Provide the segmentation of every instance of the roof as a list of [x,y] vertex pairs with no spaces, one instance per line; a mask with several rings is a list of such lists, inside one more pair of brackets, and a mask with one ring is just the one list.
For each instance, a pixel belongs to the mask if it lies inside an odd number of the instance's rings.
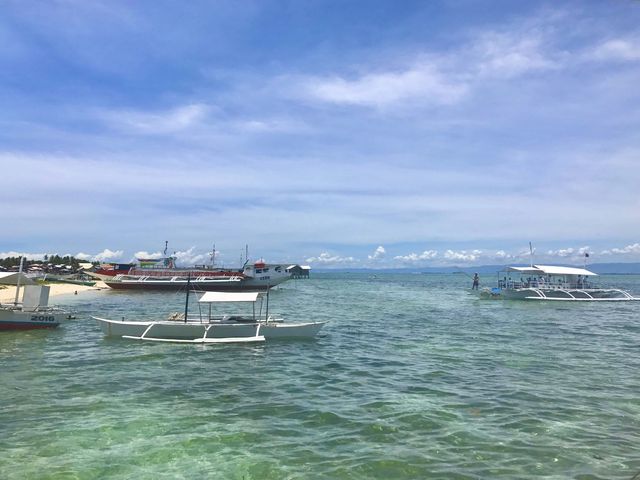
[[256,302],[261,293],[262,292],[205,292],[199,300],[200,303],[232,302]]
[[531,274],[538,275],[542,274],[557,275],[567,275],[596,276],[597,274],[582,268],[558,266],[535,265],[532,267],[507,267],[505,271],[515,271],[524,274]]
[[535,267],[541,270],[546,274],[559,275],[573,275],[592,276],[596,276],[597,274],[582,268],[569,267],[557,266],[553,266],[535,265]]
[[15,272],[0,272],[0,284],[11,285],[16,285],[19,277],[21,285],[28,284],[34,284],[33,280],[32,280],[23,273]]

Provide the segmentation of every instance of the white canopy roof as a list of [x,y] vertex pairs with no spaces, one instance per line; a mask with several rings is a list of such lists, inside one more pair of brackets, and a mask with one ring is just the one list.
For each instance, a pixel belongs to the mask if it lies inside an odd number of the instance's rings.
[[21,285],[30,284],[35,284],[32,280],[23,273],[15,272],[0,272],[0,284],[11,285],[16,285],[19,277]]
[[524,274],[530,274],[539,275],[543,274],[556,275],[567,275],[596,276],[597,274],[582,268],[555,266],[535,265],[532,267],[507,267],[506,271],[515,271]]
[[261,292],[212,292],[205,292],[199,300],[200,303],[231,302],[256,302],[261,293]]

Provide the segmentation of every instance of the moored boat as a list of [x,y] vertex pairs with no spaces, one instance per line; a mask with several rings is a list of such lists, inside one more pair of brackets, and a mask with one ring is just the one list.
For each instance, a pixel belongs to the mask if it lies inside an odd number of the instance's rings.
[[106,285],[114,289],[143,290],[183,290],[190,281],[195,290],[206,291],[262,291],[280,284],[290,279],[292,274],[285,264],[269,264],[259,261],[253,264],[246,264],[241,271],[230,270],[165,268],[161,269],[131,269],[127,275],[118,275],[105,281]]
[[[0,304],[0,330],[20,330],[58,327],[69,315],[67,311],[48,305],[50,287],[43,285],[33,285],[32,281],[22,273],[23,259],[21,260],[19,273],[4,274],[5,280],[9,277],[14,277],[16,288],[14,303]],[[21,285],[22,287],[22,302],[18,302]]]
[[[112,320],[100,317],[92,317],[99,325],[105,336],[125,338],[139,340],[194,343],[222,343],[252,341],[261,341],[255,337],[266,339],[281,338],[310,338],[315,336],[326,323],[325,321],[317,321],[298,323],[289,323],[280,318],[268,313],[268,294],[257,292],[205,292],[199,300],[199,314],[189,314],[185,306],[185,314],[174,314],[164,319],[148,321]],[[252,305],[251,314],[244,313],[222,314],[212,312],[214,304],[222,304],[241,303]],[[202,305],[208,306],[208,312],[202,313]],[[262,316],[263,306],[265,312]],[[262,305],[266,299],[266,305]]]

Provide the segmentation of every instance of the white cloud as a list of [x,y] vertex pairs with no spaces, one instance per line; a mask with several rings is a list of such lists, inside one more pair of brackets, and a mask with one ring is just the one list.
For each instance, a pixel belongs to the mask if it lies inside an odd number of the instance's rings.
[[43,260],[45,253],[32,253],[12,251],[8,251],[6,252],[0,252],[0,258],[15,257],[19,257],[23,256],[27,260]]
[[143,251],[139,251],[133,254],[136,259],[140,258],[143,259],[158,259],[163,258],[164,255],[160,252],[148,253],[150,252]]
[[372,255],[367,256],[371,260],[376,260],[384,258],[386,254],[386,249],[382,246],[378,246]]
[[570,247],[569,248],[563,249],[553,250],[549,250],[547,253],[548,256],[554,257],[558,257],[563,258],[571,256],[574,254],[574,249]]
[[97,254],[89,254],[81,252],[74,255],[74,257],[81,260],[90,261],[107,262],[115,260],[121,259],[124,253],[122,250],[113,251],[107,248],[101,252]]
[[634,243],[621,248],[613,248],[601,251],[601,255],[630,255],[628,254],[636,255],[640,255],[640,243]]
[[[211,259],[208,253],[203,254],[195,252],[195,247],[192,247],[187,250],[183,251],[176,251],[171,255],[176,257],[176,263],[181,266],[189,266],[197,264],[203,264],[207,263]],[[216,252],[217,256],[221,252]]]
[[140,111],[113,111],[99,114],[104,118],[113,126],[120,129],[130,131],[146,134],[162,134],[178,132],[184,130],[200,123],[206,116],[210,109],[209,106],[202,104],[190,104],[181,106],[162,112],[152,113]]
[[593,59],[605,61],[635,61],[640,60],[640,41],[636,39],[627,40],[623,39],[613,39],[605,42],[597,46],[590,55]]
[[583,246],[585,247],[575,248],[571,247],[563,249],[553,250],[549,250],[546,255],[550,257],[569,258],[573,258],[584,257],[586,253],[589,253],[593,250],[587,246]]
[[477,41],[473,49],[478,58],[476,68],[480,75],[504,77],[513,77],[530,71],[554,68],[557,64],[545,54],[542,45],[542,39],[536,36],[523,36],[521,32],[509,34],[500,34],[492,32],[483,35]]
[[438,252],[435,250],[426,250],[419,254],[415,253],[411,253],[403,256],[395,256],[393,259],[404,263],[412,263],[419,262],[436,258],[438,256]]
[[477,260],[483,252],[480,250],[476,250],[468,251],[464,250],[458,251],[454,251],[449,249],[444,252],[444,258],[448,260],[468,262],[473,262]]
[[424,63],[418,63],[400,71],[391,71],[371,73],[367,73],[353,79],[347,79],[341,76],[308,78],[304,82],[303,90],[313,98],[330,103],[382,107],[407,101],[419,100],[431,104],[452,104],[460,100],[466,94],[467,86],[441,73],[434,64]]
[[322,252],[321,254],[316,257],[308,257],[305,262],[313,264],[314,263],[324,265],[334,265],[347,264],[356,262],[355,258],[350,256],[344,257],[337,255],[332,255],[326,252]]

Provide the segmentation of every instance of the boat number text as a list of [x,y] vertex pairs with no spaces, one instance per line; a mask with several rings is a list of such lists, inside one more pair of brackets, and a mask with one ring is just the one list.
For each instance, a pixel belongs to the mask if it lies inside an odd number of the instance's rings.
[[55,322],[55,317],[53,316],[31,315],[31,321],[46,322]]

